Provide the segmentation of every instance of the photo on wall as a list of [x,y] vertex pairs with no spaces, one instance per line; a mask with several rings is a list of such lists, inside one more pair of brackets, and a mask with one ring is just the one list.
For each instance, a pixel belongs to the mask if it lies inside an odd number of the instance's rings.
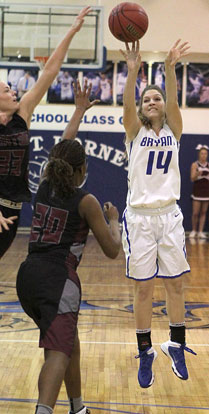
[[50,103],[56,103],[67,104],[72,103],[74,102],[73,83],[77,78],[78,74],[77,72],[67,69],[59,72],[57,76],[48,90],[47,98],[47,102]]
[[[152,65],[152,75],[151,80],[152,78],[152,84],[156,85],[162,89],[165,90],[165,70],[164,63],[162,62],[154,62]],[[180,107],[182,104],[182,89],[183,71],[183,67],[182,63],[177,63],[175,69],[176,70],[177,88],[178,102]]]
[[209,64],[195,63],[189,63],[187,66],[187,82],[186,99],[186,103],[188,107],[209,107]]
[[91,100],[98,99],[100,100],[100,104],[104,104],[111,105],[113,101],[113,93],[112,89],[113,83],[113,62],[109,61],[107,61],[106,66],[101,72],[87,71],[83,72],[83,80],[84,82],[87,78],[87,84],[91,83],[92,85],[92,89],[90,97]]
[[[117,66],[117,71],[116,90],[116,94],[117,104],[122,105],[123,103],[123,95],[128,72],[127,63],[125,62],[119,62]],[[148,81],[148,65],[146,62],[142,62],[141,65],[137,78],[136,83],[136,92],[135,90],[136,98],[136,103],[138,103],[140,97],[144,89],[147,85]]]
[[39,69],[30,69],[28,70],[11,68],[8,72],[7,80],[8,84],[12,90],[16,91],[18,101],[19,100],[20,100],[25,93],[33,87],[36,82],[38,78],[38,75]]

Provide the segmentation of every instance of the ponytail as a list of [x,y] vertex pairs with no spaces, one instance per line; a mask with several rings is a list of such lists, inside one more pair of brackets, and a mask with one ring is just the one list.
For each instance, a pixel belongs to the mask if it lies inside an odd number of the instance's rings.
[[44,174],[44,176],[50,183],[55,192],[56,195],[62,198],[66,198],[75,191],[75,188],[73,180],[74,174],[73,168],[69,163],[62,159],[58,158],[51,158],[51,159],[47,165]]
[[52,148],[49,155],[49,161],[47,165],[43,175],[43,179],[47,179],[54,190],[55,194],[62,198],[66,198],[75,191],[74,177],[76,170],[80,168],[85,162],[86,157],[84,147],[76,140],[70,140],[64,139],[53,147]]

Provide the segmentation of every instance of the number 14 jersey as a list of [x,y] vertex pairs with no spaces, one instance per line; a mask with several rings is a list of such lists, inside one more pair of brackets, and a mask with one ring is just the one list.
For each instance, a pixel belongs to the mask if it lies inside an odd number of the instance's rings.
[[153,130],[142,126],[133,142],[126,143],[126,148],[129,162],[128,171],[128,187],[127,204],[134,208],[161,208],[180,198],[180,176],[178,154],[178,149],[179,145],[176,139],[168,125],[165,123],[158,137]]

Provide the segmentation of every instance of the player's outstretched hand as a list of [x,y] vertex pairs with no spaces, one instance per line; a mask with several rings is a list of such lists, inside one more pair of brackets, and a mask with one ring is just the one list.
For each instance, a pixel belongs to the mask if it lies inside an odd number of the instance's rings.
[[83,90],[81,88],[80,83],[78,80],[73,83],[74,97],[74,101],[77,109],[81,109],[81,110],[85,111],[90,108],[94,105],[100,102],[100,100],[96,100],[90,101],[90,97],[92,86],[91,82],[88,86],[87,79],[86,79],[84,83]]
[[85,7],[80,11],[80,12],[76,18],[73,24],[72,23],[72,28],[77,32],[79,31],[83,24],[85,16],[91,11],[92,11],[91,7],[89,6]]
[[181,58],[188,55],[189,53],[188,48],[189,50],[190,46],[188,42],[185,42],[181,43],[181,39],[178,39],[172,47],[168,53],[166,57],[165,62],[170,64],[170,66],[174,66]]
[[8,230],[9,230],[9,228],[8,224],[15,224],[12,222],[18,218],[19,217],[15,216],[12,216],[8,218],[3,217],[2,213],[1,212],[0,210],[0,233],[2,233],[3,229]]
[[126,61],[129,69],[131,70],[134,69],[139,69],[141,63],[140,46],[139,40],[132,42],[132,47],[130,48],[128,43],[124,43],[126,44],[126,51],[124,51],[120,49],[121,54],[122,54]]
[[105,202],[104,205],[103,210],[106,217],[109,222],[112,220],[114,220],[118,221],[119,217],[119,213],[117,208],[110,202]]

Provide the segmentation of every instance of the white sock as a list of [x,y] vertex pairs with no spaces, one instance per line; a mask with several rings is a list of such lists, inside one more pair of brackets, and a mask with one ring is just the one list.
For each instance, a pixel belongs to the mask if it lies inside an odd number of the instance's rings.
[[53,409],[50,407],[46,405],[41,404],[37,404],[36,409],[36,413],[34,414],[53,414]]
[[71,413],[76,413],[80,411],[84,406],[81,395],[80,397],[75,398],[71,398],[69,399],[70,405],[70,409]]

